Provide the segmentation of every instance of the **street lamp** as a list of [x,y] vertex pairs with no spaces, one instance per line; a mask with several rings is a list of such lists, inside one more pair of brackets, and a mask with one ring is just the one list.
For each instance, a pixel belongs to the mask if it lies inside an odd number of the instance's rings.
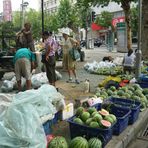
[[21,3],[22,11],[22,27],[23,29],[25,18],[25,11],[26,7],[30,4],[28,2],[24,2],[24,0],[22,0],[22,5]]
[[138,79],[141,73],[141,55],[142,57],[141,48],[141,35],[142,21],[142,0],[138,0],[138,4],[139,18],[138,25],[139,23],[138,34],[138,49],[136,53],[136,66],[137,66],[135,70],[135,77],[138,81]]

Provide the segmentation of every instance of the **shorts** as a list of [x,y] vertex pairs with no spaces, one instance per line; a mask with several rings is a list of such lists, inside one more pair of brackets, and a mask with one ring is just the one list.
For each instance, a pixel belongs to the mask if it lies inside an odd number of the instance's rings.
[[17,81],[21,80],[21,77],[23,77],[27,80],[30,80],[31,78],[31,62],[26,58],[20,58],[22,59],[18,59],[15,64],[15,69],[16,79]]

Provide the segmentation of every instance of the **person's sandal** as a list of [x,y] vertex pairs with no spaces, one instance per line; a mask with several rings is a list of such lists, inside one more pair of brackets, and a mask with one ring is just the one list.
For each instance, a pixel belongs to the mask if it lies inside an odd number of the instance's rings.
[[69,83],[72,83],[72,78],[68,78],[70,79],[65,82]]
[[76,84],[80,84],[80,83],[77,78],[75,81]]

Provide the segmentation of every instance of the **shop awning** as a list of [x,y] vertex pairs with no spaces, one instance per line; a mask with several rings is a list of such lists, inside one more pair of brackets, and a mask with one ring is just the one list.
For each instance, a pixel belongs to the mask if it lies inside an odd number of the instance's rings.
[[92,23],[91,26],[92,30],[96,31],[96,30],[100,31],[98,30],[105,30],[105,27],[103,27],[94,23]]

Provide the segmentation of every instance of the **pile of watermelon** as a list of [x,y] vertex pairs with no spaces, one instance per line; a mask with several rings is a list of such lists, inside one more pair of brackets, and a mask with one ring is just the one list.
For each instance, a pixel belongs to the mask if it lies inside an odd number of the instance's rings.
[[102,75],[118,75],[122,73],[123,73],[122,67],[120,66],[117,66],[113,67],[104,67],[96,69],[95,70],[93,73],[95,74]]
[[74,119],[73,117],[73,122],[83,125],[84,125],[94,128],[108,128],[112,126],[116,121],[116,116],[112,114],[108,114],[110,113],[106,110],[105,109],[101,109],[100,111],[97,111],[95,107],[91,107],[87,109],[87,110],[82,107],[79,107],[76,111],[76,115]]
[[88,140],[88,141],[84,138],[80,136],[76,137],[73,139],[71,141],[68,147],[68,144],[65,138],[61,136],[56,136],[58,137],[53,137],[51,141],[48,144],[47,148],[97,148],[95,147],[100,148],[102,148],[102,143],[100,139],[96,137],[94,137]]
[[130,99],[138,101],[142,102],[141,103],[141,108],[145,108],[148,107],[148,88],[146,88],[142,89],[139,84],[130,84],[123,87],[119,87],[117,90],[116,87],[112,86],[108,89],[102,88],[97,88],[96,92],[96,96],[99,97],[101,97],[103,99],[107,99],[111,97],[120,98],[126,99]]
[[88,140],[88,142],[85,138],[78,136],[80,137],[76,137],[73,139],[72,140],[70,144],[69,148],[102,148],[102,144],[101,140],[95,137]]

